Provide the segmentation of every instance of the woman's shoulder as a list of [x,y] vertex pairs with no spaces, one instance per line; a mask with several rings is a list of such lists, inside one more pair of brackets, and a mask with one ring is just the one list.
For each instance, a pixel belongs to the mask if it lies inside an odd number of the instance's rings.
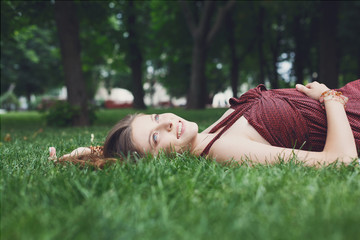
[[220,122],[234,111],[235,110],[231,108],[229,109],[215,122],[203,131],[202,133],[209,133],[211,129],[215,126]]

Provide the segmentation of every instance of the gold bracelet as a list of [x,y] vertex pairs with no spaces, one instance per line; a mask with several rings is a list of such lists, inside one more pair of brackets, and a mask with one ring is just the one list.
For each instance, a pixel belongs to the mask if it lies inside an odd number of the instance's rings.
[[328,90],[324,92],[323,92],[320,97],[319,100],[323,108],[324,108],[324,102],[328,100],[333,100],[337,101],[341,103],[346,107],[346,103],[348,102],[348,97],[344,96],[341,92],[338,92],[334,90]]
[[99,156],[103,155],[103,146],[90,146],[91,152],[91,154],[94,154]]

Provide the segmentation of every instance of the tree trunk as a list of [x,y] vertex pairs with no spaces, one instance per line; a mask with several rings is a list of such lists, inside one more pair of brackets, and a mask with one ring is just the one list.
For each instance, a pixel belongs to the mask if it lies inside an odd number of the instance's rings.
[[260,6],[259,11],[259,15],[257,31],[258,41],[258,46],[259,64],[259,83],[265,83],[265,72],[264,74],[265,64],[263,48],[264,36],[263,30],[264,18],[264,7]]
[[338,11],[339,6],[338,2],[321,2],[320,21],[320,34],[319,73],[319,81],[326,84],[330,88],[338,88],[339,63],[339,55],[337,33]]
[[[211,26],[211,20],[215,7],[215,1],[205,1],[200,16],[194,17],[187,1],[179,1],[180,4],[193,40],[192,68],[190,88],[187,101],[187,107],[197,109],[205,107],[208,97],[207,87],[205,73],[207,50],[221,26],[226,14],[236,2],[232,0],[230,0],[224,6],[219,8],[216,19]],[[194,21],[199,18],[198,22]]]
[[[272,64],[272,71],[273,72],[269,71],[269,76],[271,76],[270,78],[271,86],[273,89],[277,89],[279,86],[278,82],[279,78],[278,69],[278,65],[277,67],[280,46],[280,42],[282,38],[282,32],[278,30],[276,32],[274,43],[271,44],[271,48]],[[280,14],[277,18],[277,23],[279,26],[282,25],[282,17]]]
[[84,126],[89,125],[89,119],[87,98],[85,82],[83,76],[81,59],[80,52],[81,54],[79,35],[79,25],[76,12],[76,7],[73,1],[55,1],[55,18],[60,41],[60,46],[65,78],[65,83],[67,88],[68,100],[69,104],[80,108],[78,115],[75,116],[73,120],[73,126]]
[[235,30],[235,25],[233,19],[231,15],[228,15],[226,19],[226,23],[228,31],[227,32],[227,38],[229,45],[231,63],[230,64],[230,72],[231,86],[233,94],[233,97],[237,98],[238,92],[238,88],[239,68],[239,60],[237,56],[236,44],[235,37],[234,28]]
[[128,41],[129,45],[128,46],[128,52],[129,66],[131,70],[132,82],[133,83],[132,88],[132,92],[134,96],[134,100],[133,107],[139,109],[145,109],[146,107],[144,101],[144,94],[142,78],[143,76],[143,58],[138,39],[138,34],[136,24],[136,13],[134,3],[133,1],[128,1],[127,28],[129,34]]
[[301,18],[298,14],[294,18],[294,26],[293,31],[295,42],[295,56],[294,67],[296,79],[296,83],[298,83],[303,84],[304,76],[303,71],[304,73],[304,69],[305,53],[306,49],[305,48],[310,46],[304,46],[305,43],[304,38],[304,32],[300,24]]
[[[319,61],[319,46],[318,46],[320,42],[319,39],[319,28],[320,26],[319,21],[319,17],[315,16],[311,16],[310,31],[310,35],[308,35],[312,37],[308,38],[308,40],[309,50],[305,61],[309,67],[309,70],[311,81],[316,81],[318,80],[319,66],[318,67]],[[311,53],[310,49],[313,48],[315,53]]]
[[278,80],[279,78],[277,62],[278,64],[278,47],[276,47],[277,51],[276,49],[272,54],[272,64],[273,66],[272,71],[271,86],[273,89],[277,89],[279,87]]
[[188,108],[195,109],[201,109],[205,107],[207,100],[207,87],[205,74],[206,54],[206,48],[204,43],[199,39],[196,44],[193,45],[192,63],[191,80],[189,93],[188,100]]

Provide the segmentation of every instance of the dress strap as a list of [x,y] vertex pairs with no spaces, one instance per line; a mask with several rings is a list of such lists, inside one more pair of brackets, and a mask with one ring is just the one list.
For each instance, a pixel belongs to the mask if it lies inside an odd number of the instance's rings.
[[210,130],[210,134],[215,132],[222,127],[224,128],[209,142],[209,143],[205,148],[200,155],[200,156],[204,156],[208,155],[210,149],[215,141],[219,139],[223,133],[233,125],[251,106],[253,104],[247,104],[244,106],[236,106],[235,110]]

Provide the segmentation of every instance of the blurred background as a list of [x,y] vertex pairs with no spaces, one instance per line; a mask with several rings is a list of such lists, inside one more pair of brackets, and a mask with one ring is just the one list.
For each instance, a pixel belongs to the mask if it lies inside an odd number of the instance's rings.
[[268,89],[293,87],[297,83],[306,83],[314,80],[325,83],[329,88],[337,88],[360,77],[360,1],[352,1],[175,1],[53,1],[1,1],[1,112],[28,110],[46,111],[57,104],[63,103],[62,108],[68,107],[77,112],[72,118],[72,124],[76,126],[89,125],[93,108],[129,108],[144,109],[148,107],[162,108],[173,107],[186,107],[190,109],[202,109],[208,107],[227,107],[229,97],[236,97],[259,84],[265,84]]

